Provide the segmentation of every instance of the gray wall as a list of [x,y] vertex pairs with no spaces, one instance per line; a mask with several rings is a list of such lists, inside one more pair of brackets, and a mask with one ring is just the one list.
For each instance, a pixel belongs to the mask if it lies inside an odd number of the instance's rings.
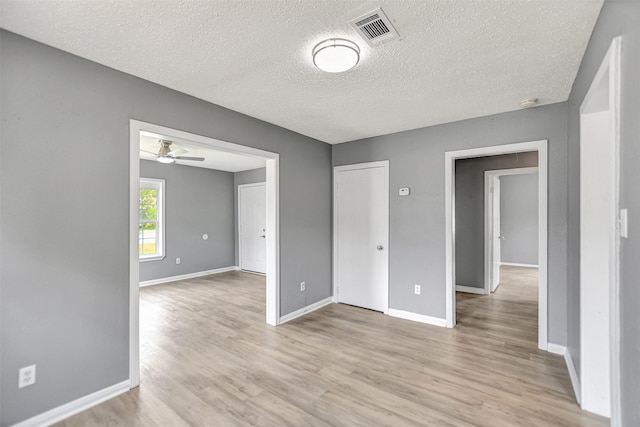
[[[390,307],[440,318],[445,318],[445,151],[547,139],[549,151],[548,277],[549,299],[548,310],[549,342],[566,345],[566,273],[567,183],[566,179],[567,103],[560,103],[535,108],[446,124],[341,144],[333,146],[333,165],[339,165],[389,159],[390,166]],[[398,197],[398,187],[411,187],[410,197]],[[413,284],[422,284],[422,295],[413,294]]]
[[455,219],[456,233],[456,284],[471,287],[484,288],[484,172],[488,170],[506,169],[537,166],[538,162],[537,152],[529,152],[527,153],[512,154],[457,160],[455,167],[455,188],[456,196],[455,205],[456,215]]
[[234,191],[233,189],[234,207],[234,224],[235,250],[234,261],[236,266],[239,266],[239,238],[238,215],[238,186],[241,185],[262,182],[266,182],[266,168],[259,168],[235,173],[233,179]]
[[538,265],[538,173],[519,175],[508,175],[500,177],[501,197],[501,233],[505,238],[501,244],[501,262]]
[[[132,118],[280,154],[280,199],[281,311],[283,315],[331,295],[331,146],[313,139],[85,60],[2,30],[0,34],[0,102],[1,116],[0,179],[2,183],[0,230],[1,331],[0,374],[2,409],[0,424],[9,425],[127,379],[129,350],[129,122]],[[37,385],[18,390],[16,382],[18,368],[37,363]],[[305,280],[307,292],[299,292],[299,282]]]
[[[165,179],[165,258],[161,260],[140,262],[140,281],[156,279],[232,266],[235,265],[234,217],[235,213],[233,190],[234,173],[174,164],[162,164],[154,161],[140,160],[140,177]],[[181,264],[177,265],[175,261],[177,257],[181,257]],[[210,237],[206,240],[201,239],[205,232]]]
[[580,360],[579,356],[580,342],[579,304],[580,294],[579,262],[580,254],[579,190],[580,185],[579,142],[579,108],[614,37],[622,35],[621,128],[620,160],[621,164],[621,184],[620,205],[629,211],[629,239],[621,239],[621,353],[621,362],[623,427],[640,425],[640,341],[640,174],[638,170],[640,155],[640,77],[640,2],[635,0],[623,1],[608,1],[604,5],[583,60],[569,99],[569,161],[568,165],[569,189],[569,236],[568,249],[569,259],[568,282],[568,347],[579,374]]

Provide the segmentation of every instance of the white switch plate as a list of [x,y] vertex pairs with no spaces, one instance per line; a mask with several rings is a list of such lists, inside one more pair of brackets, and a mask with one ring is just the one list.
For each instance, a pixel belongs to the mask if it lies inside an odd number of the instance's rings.
[[399,195],[402,196],[408,196],[410,193],[410,188],[406,187],[399,189]]
[[32,365],[19,369],[19,383],[17,387],[22,388],[36,383],[36,365]]
[[414,292],[416,295],[420,295],[421,293],[421,286],[419,285],[414,285]]
[[180,264],[181,263],[181,259],[182,258],[178,257],[176,259],[176,264]]
[[305,291],[306,287],[306,285],[304,281],[302,282],[300,282],[300,289],[301,291]]
[[620,236],[626,238],[628,238],[628,213],[627,209],[621,209],[620,212]]

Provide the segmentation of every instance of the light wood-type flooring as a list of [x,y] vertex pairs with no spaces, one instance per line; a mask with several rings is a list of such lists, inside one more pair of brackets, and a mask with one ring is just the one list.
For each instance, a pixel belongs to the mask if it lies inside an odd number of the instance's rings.
[[493,296],[457,293],[458,326],[452,330],[394,318],[372,311],[336,303],[278,327],[265,325],[264,277],[236,272],[142,288],[141,295],[142,386],[62,422],[60,426],[490,426],[607,426],[607,420],[580,410],[575,401],[563,357],[537,350],[536,270],[504,267],[501,285]]

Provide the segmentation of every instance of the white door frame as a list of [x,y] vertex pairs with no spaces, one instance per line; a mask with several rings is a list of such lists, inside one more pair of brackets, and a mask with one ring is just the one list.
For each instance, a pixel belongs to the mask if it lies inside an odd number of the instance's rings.
[[240,190],[244,188],[254,187],[261,186],[266,186],[266,182],[256,182],[258,183],[242,184],[237,186],[237,205],[238,203],[237,210],[238,236],[238,246],[239,266],[242,270],[242,238],[241,240],[242,227],[240,219],[241,211],[242,207],[241,206]]
[[[600,175],[600,179],[610,185],[609,190],[613,195],[613,205],[608,213],[612,222],[611,233],[609,237],[609,312],[609,337],[610,411],[611,426],[621,426],[620,369],[620,279],[619,275],[620,265],[620,208],[619,204],[620,182],[620,129],[621,59],[622,37],[615,37],[612,42],[600,66],[580,107],[581,135],[580,139],[581,149],[581,182],[580,186],[581,196],[580,217],[585,213],[583,194],[589,188],[583,184],[584,171]],[[613,150],[611,170],[607,171],[595,166],[594,161],[582,157],[585,140],[581,129],[588,114],[608,111],[608,140],[602,143],[605,150]],[[580,288],[581,310],[580,320],[581,340],[580,352],[582,356],[579,395],[576,396],[584,410],[593,410],[585,405],[584,393],[586,385],[584,379],[584,369],[596,369],[595,365],[591,367],[585,362],[584,355],[589,352],[583,348],[585,334],[589,333],[589,315],[583,312],[585,301],[589,296],[584,290],[584,278],[581,270]],[[583,229],[581,220],[580,240],[582,244],[590,231]],[[603,369],[599,365],[597,369]]]
[[547,182],[548,176],[547,140],[518,143],[445,152],[445,260],[446,300],[446,327],[453,328],[456,324],[455,299],[456,287],[455,272],[455,161],[460,159],[534,151],[538,152],[538,165],[539,169],[538,180],[538,209],[539,215],[538,224],[539,228],[538,239],[539,266],[538,275],[538,347],[546,351],[548,347],[547,290]]
[[538,173],[539,167],[525,167],[523,168],[516,168],[496,170],[488,170],[484,172],[484,226],[485,250],[484,254],[485,276],[484,293],[489,295],[492,291],[491,287],[492,281],[491,272],[494,267],[494,263],[493,254],[494,250],[493,233],[493,201],[494,197],[500,198],[500,192],[491,191],[495,180],[502,176]]
[[[339,260],[338,247],[338,239],[339,231],[337,219],[338,217],[338,187],[337,174],[343,171],[363,169],[377,167],[383,167],[385,171],[385,193],[387,197],[386,224],[389,224],[389,160],[378,161],[338,166],[333,166],[333,294],[332,299],[334,303],[338,303],[338,264]],[[389,277],[387,277],[387,290],[384,314],[389,314]],[[389,228],[387,225],[387,247],[385,250],[387,257],[387,263],[389,263],[389,252],[388,248],[389,236]]]
[[145,131],[168,137],[186,140],[211,149],[261,158],[266,160],[267,226],[266,242],[267,246],[266,305],[266,324],[277,326],[280,322],[280,302],[279,199],[279,154],[219,140],[137,120],[130,119],[130,205],[129,290],[129,372],[130,388],[138,387],[140,380],[140,363],[139,290],[138,224],[140,165],[140,132]]

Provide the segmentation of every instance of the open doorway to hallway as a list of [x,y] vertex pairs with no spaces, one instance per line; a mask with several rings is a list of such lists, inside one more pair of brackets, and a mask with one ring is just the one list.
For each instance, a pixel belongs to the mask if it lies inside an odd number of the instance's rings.
[[538,153],[533,151],[455,160],[456,285],[456,313],[459,327],[477,328],[479,333],[487,333],[537,349],[538,295]]
[[[549,347],[547,340],[548,332],[547,303],[547,175],[548,171],[547,156],[547,140],[536,141],[501,145],[445,152],[445,228],[446,326],[452,328],[456,326],[456,285],[465,285],[458,283],[456,263],[461,263],[456,258],[457,248],[461,246],[459,242],[460,237],[464,232],[464,228],[457,223],[456,214],[457,206],[462,197],[457,197],[456,190],[456,163],[463,159],[474,159],[492,156],[509,155],[514,155],[518,160],[523,153],[536,153],[539,168],[538,179],[538,267],[538,348],[545,350]],[[482,237],[480,244],[470,245],[471,251],[476,245],[476,253],[483,253]],[[474,288],[483,288],[476,282],[483,282],[483,274],[480,279],[474,279]],[[472,266],[485,266],[481,260],[475,263],[472,261],[468,264]],[[481,212],[471,218],[477,221],[485,215]],[[482,183],[480,189],[470,194],[482,194]],[[478,292],[480,294],[484,294],[483,290]]]

